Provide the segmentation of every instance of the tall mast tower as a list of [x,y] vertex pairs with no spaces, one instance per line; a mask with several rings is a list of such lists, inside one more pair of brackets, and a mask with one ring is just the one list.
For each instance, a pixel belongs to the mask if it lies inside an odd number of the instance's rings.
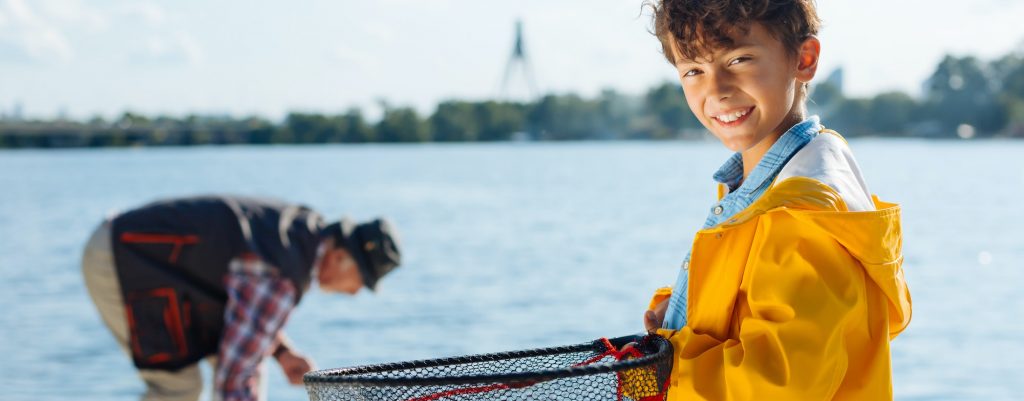
[[526,52],[523,38],[522,21],[517,19],[515,27],[515,39],[512,53],[507,63],[502,81],[501,88],[500,98],[507,99],[509,94],[509,86],[511,77],[517,70],[521,72],[526,82],[527,88],[531,100],[536,98],[538,94],[537,87],[532,69]]

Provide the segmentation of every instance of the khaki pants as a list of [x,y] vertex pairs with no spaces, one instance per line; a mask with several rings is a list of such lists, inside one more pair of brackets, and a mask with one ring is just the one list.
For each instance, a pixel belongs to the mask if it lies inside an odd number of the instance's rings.
[[[94,231],[85,248],[82,260],[82,271],[88,292],[102,319],[126,355],[131,356],[128,344],[129,333],[121,291],[112,254],[110,223],[106,221]],[[162,370],[141,369],[137,370],[147,389],[141,399],[147,401],[197,401],[202,393],[203,381],[199,365],[194,364],[175,372]],[[259,400],[266,400],[266,380],[261,380]],[[216,356],[207,359],[213,372],[216,367]],[[266,377],[265,364],[261,364],[261,377]],[[215,394],[212,399],[220,399]]]

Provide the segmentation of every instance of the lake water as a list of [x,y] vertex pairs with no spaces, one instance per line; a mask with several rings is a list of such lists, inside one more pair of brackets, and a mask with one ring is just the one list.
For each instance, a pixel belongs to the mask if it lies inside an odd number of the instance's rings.
[[[79,270],[80,253],[88,235],[105,214],[167,196],[213,192],[269,195],[308,204],[332,220],[344,214],[360,219],[386,214],[395,221],[404,239],[405,266],[382,282],[379,293],[352,297],[312,292],[291,317],[287,331],[301,350],[314,357],[320,368],[569,344],[641,331],[642,314],[653,288],[673,282],[679,263],[715,194],[710,175],[728,155],[720,144],[708,142],[604,142],[600,143],[381,146],[227,147],[0,152],[0,400],[134,400],[143,389],[130,364],[102,325],[85,292]],[[897,400],[1019,400],[1024,398],[1024,378],[1018,363],[1024,358],[1024,185],[1024,142],[934,142],[903,140],[852,140],[871,190],[904,206],[905,266],[915,306],[912,326],[892,344]],[[304,400],[304,389],[287,386],[275,363],[270,365],[270,397],[276,400]]]

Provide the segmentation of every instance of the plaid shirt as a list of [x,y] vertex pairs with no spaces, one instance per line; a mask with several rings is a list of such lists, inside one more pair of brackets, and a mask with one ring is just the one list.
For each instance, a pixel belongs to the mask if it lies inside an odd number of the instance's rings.
[[224,401],[258,400],[259,396],[260,375],[259,367],[264,357],[272,353],[277,345],[277,338],[296,302],[297,290],[291,281],[279,275],[278,270],[251,253],[231,260],[225,281],[228,297],[225,313],[225,325],[219,348],[218,363],[215,374],[215,394],[220,394]]

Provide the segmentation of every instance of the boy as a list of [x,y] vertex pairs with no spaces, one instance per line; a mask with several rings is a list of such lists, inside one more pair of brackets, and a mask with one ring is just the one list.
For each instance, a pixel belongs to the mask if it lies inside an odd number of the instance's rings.
[[822,128],[817,117],[807,117],[804,105],[808,82],[814,77],[821,46],[816,36],[820,23],[812,0],[661,0],[653,6],[655,32],[671,65],[676,66],[688,106],[705,127],[735,154],[713,176],[719,183],[719,202],[713,204],[703,228],[697,233],[674,287],[658,289],[645,316],[646,328],[671,340],[676,354],[669,387],[669,400],[879,400],[892,398],[889,341],[907,327],[911,311],[910,296],[903,277],[898,206],[871,197],[848,145],[837,133]]

